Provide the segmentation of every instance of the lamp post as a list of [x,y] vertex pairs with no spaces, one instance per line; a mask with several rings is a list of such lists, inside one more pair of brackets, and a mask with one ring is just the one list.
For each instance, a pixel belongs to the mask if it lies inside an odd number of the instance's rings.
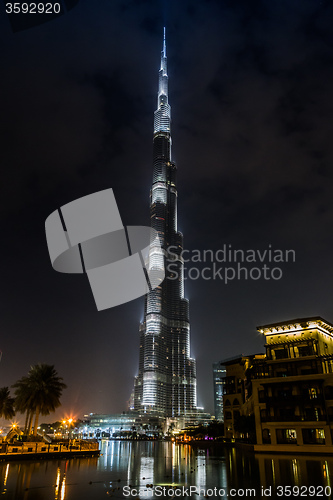
[[63,425],[65,430],[65,437],[64,435],[62,436],[66,438],[66,434],[68,440],[70,439],[70,435],[71,427],[73,426],[74,420],[73,418],[67,418],[69,419],[64,419],[62,422]]

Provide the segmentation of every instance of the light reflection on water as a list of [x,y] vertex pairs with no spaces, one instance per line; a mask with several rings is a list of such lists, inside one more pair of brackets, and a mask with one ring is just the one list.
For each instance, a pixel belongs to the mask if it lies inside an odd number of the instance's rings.
[[[276,486],[331,486],[330,475],[333,469],[333,457],[305,456],[254,455],[237,450],[211,444],[208,448],[159,442],[133,442],[111,441],[101,443],[101,456],[97,458],[87,458],[33,462],[13,462],[0,464],[0,493],[6,500],[97,500],[107,498],[126,498],[123,494],[123,487],[129,485],[137,490],[142,489],[141,498],[158,498],[147,485],[153,485],[185,487],[195,486],[206,490],[210,488],[223,489],[230,498],[230,489],[256,489],[256,498],[262,498],[261,489],[272,487],[270,498],[282,498],[276,495]],[[193,494],[191,498],[203,498],[203,491],[201,495]],[[243,494],[234,496],[238,498],[247,495]],[[328,495],[322,498],[332,498]]]

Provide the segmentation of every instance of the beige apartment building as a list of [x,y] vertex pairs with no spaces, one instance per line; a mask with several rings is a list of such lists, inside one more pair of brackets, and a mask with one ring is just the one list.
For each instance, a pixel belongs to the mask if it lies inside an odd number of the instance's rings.
[[333,325],[319,317],[311,317],[266,325],[258,327],[258,331],[265,336],[266,355],[243,356],[226,364],[226,379],[224,403],[225,436],[233,438],[242,437],[234,428],[234,424],[239,415],[255,415],[256,438],[255,451],[266,452],[304,452],[329,453],[333,452],[332,438],[333,430]]

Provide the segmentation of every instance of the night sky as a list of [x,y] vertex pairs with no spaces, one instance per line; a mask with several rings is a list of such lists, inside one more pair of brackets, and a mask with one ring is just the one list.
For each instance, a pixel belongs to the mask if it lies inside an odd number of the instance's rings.
[[172,115],[173,158],[178,166],[178,223],[187,249],[218,249],[231,245],[233,249],[295,249],[296,262],[266,265],[283,269],[281,280],[235,280],[227,284],[220,280],[186,280],[186,295],[190,300],[191,324],[191,354],[197,359],[198,403],[213,413],[212,362],[236,355],[264,352],[264,341],[255,326],[296,318],[319,315],[333,322],[332,294],[333,150],[332,140],[333,66],[333,4],[327,0],[168,0],[81,0],[76,7],[57,19],[26,30],[13,32],[4,11],[0,15],[1,61],[1,253],[0,386],[11,385],[38,362],[53,364],[68,386],[62,398],[63,407],[43,421],[53,421],[67,414],[82,418],[82,414],[125,411],[138,367],[139,338],[138,327],[143,315],[144,298],[98,313],[86,276],[56,273],[51,267],[46,244],[44,225],[48,215],[60,206],[82,196],[110,187],[114,190],[124,225],[149,225],[149,193],[152,176],[152,126],[156,100],[163,26],[166,25],[170,100]]

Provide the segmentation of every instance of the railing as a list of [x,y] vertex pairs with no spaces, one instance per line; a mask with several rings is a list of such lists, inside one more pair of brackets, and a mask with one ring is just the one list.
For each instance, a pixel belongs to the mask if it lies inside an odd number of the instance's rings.
[[99,445],[97,441],[74,440],[71,442],[56,442],[48,444],[43,442],[5,443],[0,444],[0,456],[4,455],[43,454],[80,452],[97,452],[99,449]]
[[282,404],[297,404],[306,403],[323,404],[324,398],[322,394],[317,394],[316,397],[309,395],[307,392],[306,394],[290,395],[282,396],[284,395],[268,396],[259,396],[259,403],[275,404],[278,406]]
[[307,416],[294,415],[282,416],[274,416],[268,415],[270,416],[261,416],[261,421],[264,422],[299,422],[303,421],[306,422],[312,422],[325,421],[327,420],[326,416],[321,415],[321,416],[316,417],[315,415]]
[[[291,362],[294,360],[298,360],[301,358],[289,358],[286,360],[267,360],[268,365],[265,368],[265,370],[254,370],[253,379],[281,378],[288,377],[292,377],[306,375],[320,375],[323,373],[323,369],[321,365],[318,368],[318,365],[307,369],[302,365]],[[278,361],[283,361],[283,367],[285,371],[278,371],[281,367]],[[316,360],[319,358],[314,358],[312,359]],[[286,366],[288,360],[288,368]]]

